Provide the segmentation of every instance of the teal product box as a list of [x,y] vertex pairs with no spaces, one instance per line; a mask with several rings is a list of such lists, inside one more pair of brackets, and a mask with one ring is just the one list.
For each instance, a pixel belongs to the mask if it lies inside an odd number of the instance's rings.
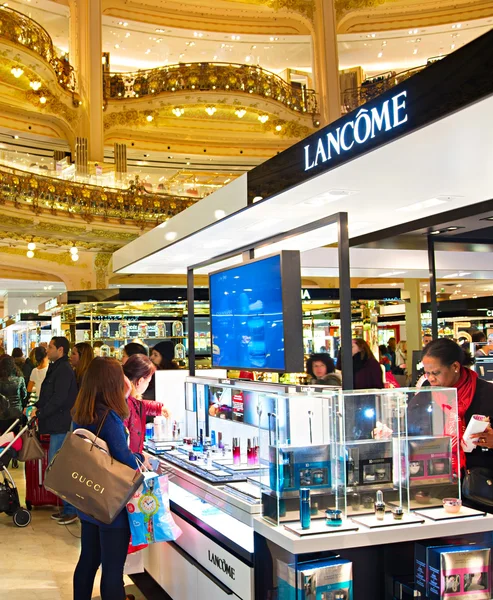
[[352,567],[352,561],[336,558],[298,565],[298,594],[296,600],[353,600]]
[[296,567],[292,564],[288,564],[279,559],[276,559],[276,566],[278,590],[278,600],[296,600]]
[[428,576],[428,599],[433,600],[491,600],[491,549],[483,546],[473,545],[439,548],[430,548],[429,553]]
[[281,493],[296,491],[301,487],[308,487],[312,489],[325,489],[331,487],[330,455],[330,445],[323,445],[298,447],[288,445],[279,447],[271,446],[269,450],[269,465],[270,489]]

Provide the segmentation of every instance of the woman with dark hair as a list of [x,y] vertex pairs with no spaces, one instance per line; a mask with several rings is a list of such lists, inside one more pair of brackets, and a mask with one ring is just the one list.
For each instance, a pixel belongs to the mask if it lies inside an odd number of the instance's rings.
[[121,362],[124,366],[126,362],[132,355],[140,354],[148,356],[148,352],[146,348],[142,344],[135,342],[131,342],[126,344],[123,349]]
[[18,372],[15,361],[12,356],[4,354],[0,359],[0,394],[3,394],[9,400],[11,409],[16,409],[22,412],[27,403],[27,391],[24,378],[18,375]]
[[[142,455],[132,453],[127,444],[127,438],[123,422],[128,417],[129,411],[125,397],[125,382],[122,367],[116,359],[97,357],[91,362],[84,378],[73,409],[74,429],[82,427],[95,433],[106,415],[99,437],[105,441],[112,457],[116,460],[134,469],[138,468],[137,458],[143,460]],[[110,525],[104,524],[78,510],[78,515],[81,521],[81,553],[73,578],[74,600],[91,600],[95,576],[99,567],[103,567],[100,586],[102,600],[114,600],[119,599],[134,600],[133,596],[125,594],[123,574],[130,538],[130,531],[127,513],[124,508]]]
[[34,365],[30,359],[25,357],[23,353],[22,349],[17,347],[12,350],[12,356],[18,369],[23,376],[25,381],[26,387],[29,381],[31,373],[34,367]]
[[[174,370],[180,368],[173,362],[174,354],[174,345],[172,341],[167,340],[157,344],[152,348],[150,356],[151,361],[153,362],[157,370]],[[146,391],[143,395],[143,398],[150,400],[155,400],[155,376],[153,376]]]
[[154,365],[148,357],[142,354],[135,354],[130,357],[123,366],[123,370],[131,385],[131,391],[127,401],[129,409],[129,417],[125,420],[124,425],[128,428],[130,436],[129,446],[131,451],[142,453],[145,436],[146,416],[169,416],[167,409],[159,402],[140,399],[146,390],[156,369]]
[[342,384],[341,377],[336,372],[334,362],[330,356],[326,353],[312,354],[307,362],[306,369],[310,383],[340,387]]
[[49,365],[46,348],[39,346],[34,349],[34,355],[37,366],[32,370],[29,383],[28,382],[27,392],[30,393],[34,390],[36,391],[36,395],[38,396],[43,382],[46,376]]
[[354,380],[353,383],[353,389],[382,389],[384,385],[382,368],[379,363],[375,358],[369,346],[366,341],[360,338],[352,339],[353,373]]
[[164,341],[159,343],[153,347],[151,353],[150,358],[155,365],[157,370],[161,370],[178,369],[178,366],[173,362],[174,354],[174,344],[170,341]]
[[[423,355],[424,374],[427,380],[425,385],[456,388],[457,392],[459,428],[459,442],[461,442],[465,429],[474,414],[487,416],[493,424],[493,387],[491,383],[478,377],[477,373],[468,368],[473,362],[472,357],[450,339],[442,338],[431,342],[424,348]],[[464,453],[460,445],[460,464],[461,468],[485,467],[491,469],[493,465],[493,455],[489,452],[485,452],[484,449],[493,450],[493,430],[490,424],[486,431],[473,437],[477,446],[471,453]],[[419,434],[425,435],[429,433],[426,429],[427,420],[425,414]],[[410,409],[414,413],[418,406],[419,394]]]
[[94,352],[92,346],[86,342],[81,342],[74,345],[71,352],[70,359],[71,365],[74,369],[78,388],[80,388],[83,377],[87,371],[90,364],[94,358]]

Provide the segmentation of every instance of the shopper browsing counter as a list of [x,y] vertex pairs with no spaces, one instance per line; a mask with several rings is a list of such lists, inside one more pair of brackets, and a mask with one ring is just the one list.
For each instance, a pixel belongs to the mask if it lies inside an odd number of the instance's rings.
[[340,387],[342,382],[340,376],[336,371],[334,363],[331,357],[325,353],[311,355],[307,362],[306,371],[311,382],[309,383]]

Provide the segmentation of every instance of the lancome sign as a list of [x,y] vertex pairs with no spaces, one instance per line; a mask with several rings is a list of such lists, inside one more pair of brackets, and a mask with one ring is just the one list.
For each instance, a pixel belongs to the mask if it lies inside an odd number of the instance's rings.
[[340,156],[349,151],[355,146],[362,145],[373,139],[402,125],[408,121],[407,106],[407,91],[403,91],[371,109],[362,108],[353,116],[343,124],[325,134],[312,143],[304,146],[304,170],[307,171],[323,163],[329,162],[336,155]]

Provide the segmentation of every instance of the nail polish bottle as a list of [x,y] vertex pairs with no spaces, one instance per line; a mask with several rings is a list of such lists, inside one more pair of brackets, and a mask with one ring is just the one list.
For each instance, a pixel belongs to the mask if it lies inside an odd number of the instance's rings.
[[240,439],[238,438],[233,438],[232,446],[233,460],[233,464],[236,465],[240,465],[241,461],[241,456]]
[[248,437],[247,444],[247,464],[250,465],[255,465],[255,448],[253,447],[252,440]]
[[381,490],[378,490],[376,496],[376,500],[374,504],[375,515],[377,520],[382,521],[380,520],[384,520],[385,512],[385,508],[386,506],[384,501],[383,500],[383,494]]
[[310,492],[310,488],[300,488],[300,517],[301,525],[302,529],[309,529],[311,522],[311,511]]

